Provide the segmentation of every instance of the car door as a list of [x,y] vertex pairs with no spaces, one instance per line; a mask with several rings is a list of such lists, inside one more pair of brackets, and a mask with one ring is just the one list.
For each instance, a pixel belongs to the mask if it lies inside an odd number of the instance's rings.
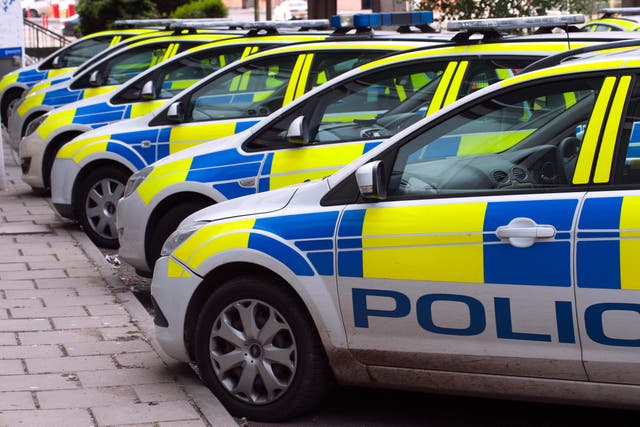
[[[573,183],[573,174],[582,174],[594,152],[581,150],[578,161],[559,157],[558,148],[565,139],[587,143],[596,137],[602,117],[591,114],[609,102],[611,86],[599,77],[570,80],[539,80],[535,84],[513,89],[508,87],[495,94],[459,107],[456,111],[406,138],[378,158],[387,172],[384,200],[348,203],[341,217],[337,237],[338,292],[350,350],[364,364],[479,373],[586,380],[576,325],[572,240],[576,214],[586,192],[586,185]],[[349,183],[336,188],[336,203],[346,199],[342,195]],[[332,204],[331,196],[322,201],[324,205]]]
[[640,94],[638,85],[633,76],[625,75],[618,79],[615,95],[606,115],[607,119],[600,145],[593,148],[598,154],[592,179],[593,185],[582,206],[577,229],[576,255],[577,265],[577,283],[576,294],[580,336],[582,344],[584,364],[591,381],[613,383],[640,384],[640,286],[638,262],[640,251],[640,164]]

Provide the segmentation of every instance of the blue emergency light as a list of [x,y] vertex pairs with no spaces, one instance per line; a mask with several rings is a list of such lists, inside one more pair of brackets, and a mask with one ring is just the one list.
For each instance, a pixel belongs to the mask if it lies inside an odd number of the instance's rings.
[[344,15],[335,15],[330,18],[331,26],[336,29],[345,28],[365,28],[385,26],[418,26],[427,25],[433,22],[433,12],[429,11],[421,11],[417,12],[397,12],[379,13]]

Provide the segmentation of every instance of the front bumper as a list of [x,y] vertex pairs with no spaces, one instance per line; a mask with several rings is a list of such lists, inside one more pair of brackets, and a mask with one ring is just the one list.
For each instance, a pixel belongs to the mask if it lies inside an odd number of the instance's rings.
[[70,159],[63,159],[57,158],[54,162],[51,177],[51,199],[54,207],[61,216],[71,219],[75,219],[75,211],[73,207],[73,190],[76,179],[80,171],[80,166]]
[[151,273],[151,269],[146,260],[146,251],[145,236],[150,213],[150,206],[145,205],[138,193],[134,191],[131,195],[121,198],[116,209],[116,220],[119,243],[120,243],[119,254],[121,258],[134,267],[139,274],[144,273]]
[[185,319],[189,303],[195,291],[203,279],[194,273],[181,267],[176,261],[169,257],[161,257],[156,263],[151,288],[151,293],[158,307],[163,314],[168,326],[159,326],[157,323],[161,323],[156,319],[156,337],[163,350],[170,356],[184,362],[191,362],[185,341]]
[[42,168],[45,146],[45,142],[36,131],[31,134],[23,138],[18,149],[22,170],[22,180],[34,189],[45,189]]

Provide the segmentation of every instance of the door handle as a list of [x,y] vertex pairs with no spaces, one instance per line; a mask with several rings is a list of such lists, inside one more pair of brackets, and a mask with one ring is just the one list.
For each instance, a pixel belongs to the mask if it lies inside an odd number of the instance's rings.
[[519,217],[512,219],[508,225],[498,227],[495,234],[502,240],[506,240],[515,247],[524,248],[532,246],[537,240],[553,238],[556,234],[556,230],[554,226],[550,225],[538,225],[532,219]]

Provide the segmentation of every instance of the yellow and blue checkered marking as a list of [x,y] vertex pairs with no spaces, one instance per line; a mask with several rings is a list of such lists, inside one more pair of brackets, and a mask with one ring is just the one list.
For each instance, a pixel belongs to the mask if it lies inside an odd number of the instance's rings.
[[625,197],[608,197],[587,199],[584,204],[578,227],[577,240],[577,280],[579,288],[617,289],[627,289],[640,290],[637,265],[640,254],[640,196],[629,196]]
[[[578,201],[571,199],[563,200],[484,202],[465,204],[413,206],[348,210],[344,213],[338,233],[338,274],[344,277],[498,284],[571,287],[571,228]],[[553,225],[558,231],[554,239],[538,243],[528,248],[516,248],[499,240],[495,234],[497,228],[520,216],[523,211],[537,223]]]

